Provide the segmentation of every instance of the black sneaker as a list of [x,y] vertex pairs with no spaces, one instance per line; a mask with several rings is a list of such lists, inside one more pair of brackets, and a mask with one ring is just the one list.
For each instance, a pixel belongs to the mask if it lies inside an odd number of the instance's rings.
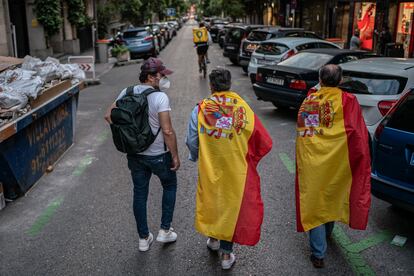
[[199,73],[202,73],[202,69],[203,68],[199,67]]
[[319,269],[320,268],[324,268],[324,259],[322,258],[323,259],[318,258],[313,255],[311,255],[310,259],[314,267]]

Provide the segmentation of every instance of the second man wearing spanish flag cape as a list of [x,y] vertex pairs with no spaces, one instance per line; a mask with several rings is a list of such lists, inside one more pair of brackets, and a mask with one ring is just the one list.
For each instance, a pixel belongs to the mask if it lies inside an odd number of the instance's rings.
[[311,251],[311,261],[316,268],[324,267],[324,259],[327,247],[326,237],[332,233],[334,221],[339,221],[348,225],[354,229],[364,230],[367,225],[368,213],[370,206],[370,176],[371,172],[370,163],[369,138],[359,103],[354,95],[342,91],[338,86],[342,80],[342,69],[336,65],[326,65],[320,69],[319,75],[321,88],[317,91],[309,94],[302,104],[298,114],[296,146],[296,160],[297,164],[296,183],[296,200],[297,228],[299,232],[309,231]]
[[220,68],[212,71],[209,77],[212,94],[201,102],[194,108],[189,123],[186,143],[190,151],[190,160],[194,161],[198,160],[198,184],[196,204],[195,226],[197,231],[208,237],[207,247],[214,251],[220,250],[222,254],[222,269],[230,269],[236,260],[233,251],[233,243],[245,245],[256,245],[260,238],[261,225],[263,220],[263,204],[260,191],[260,178],[256,169],[258,162],[271,150],[272,141],[268,133],[250,107],[237,93],[230,91],[231,85],[231,73],[227,70]]

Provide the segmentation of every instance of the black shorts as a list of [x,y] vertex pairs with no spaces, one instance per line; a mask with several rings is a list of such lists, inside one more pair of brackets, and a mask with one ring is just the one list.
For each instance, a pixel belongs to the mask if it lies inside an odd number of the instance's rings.
[[198,45],[197,48],[197,54],[200,55],[205,55],[207,53],[209,46],[210,45],[206,44],[204,45]]

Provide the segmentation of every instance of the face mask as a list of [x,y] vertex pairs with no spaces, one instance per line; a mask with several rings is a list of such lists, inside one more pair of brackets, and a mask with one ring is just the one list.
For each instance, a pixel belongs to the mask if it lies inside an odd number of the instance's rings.
[[161,91],[165,91],[169,89],[171,84],[170,80],[166,77],[165,76],[161,78],[159,82],[159,88]]

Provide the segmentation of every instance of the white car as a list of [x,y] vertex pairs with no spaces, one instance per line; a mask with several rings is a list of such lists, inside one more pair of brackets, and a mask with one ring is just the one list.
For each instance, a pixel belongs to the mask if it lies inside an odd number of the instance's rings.
[[333,43],[324,40],[311,38],[295,37],[285,37],[281,38],[277,38],[268,40],[261,42],[258,48],[252,54],[248,68],[248,74],[253,84],[255,81],[258,67],[268,65],[275,65],[280,62],[287,59],[300,51],[305,50],[319,48],[340,48],[339,46]]
[[344,79],[341,88],[346,91],[355,94],[362,108],[363,115],[371,137],[372,137],[380,121],[398,99],[414,87],[414,59],[394,58],[378,58],[373,58],[363,59],[339,65],[343,68]]

